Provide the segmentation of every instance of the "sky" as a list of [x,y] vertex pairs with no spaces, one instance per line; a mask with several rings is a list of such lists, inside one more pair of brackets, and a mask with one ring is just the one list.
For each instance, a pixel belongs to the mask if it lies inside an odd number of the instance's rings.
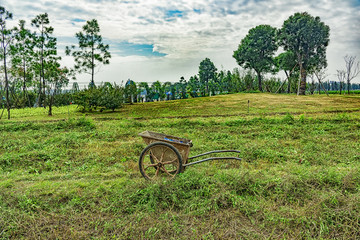
[[[336,71],[346,68],[343,58],[346,54],[356,56],[360,61],[360,0],[294,0],[290,1],[280,0],[180,0],[173,1],[166,0],[0,0],[0,5],[13,13],[13,19],[8,26],[17,24],[20,19],[26,20],[27,26],[31,29],[30,22],[37,14],[48,13],[50,20],[50,25],[55,28],[54,35],[58,41],[58,54],[62,56],[62,63],[69,67],[73,65],[73,58],[65,55],[65,46],[77,45],[76,33],[80,31],[87,20],[98,19],[104,44],[109,44],[112,57],[109,65],[102,66],[96,73],[95,82],[112,82],[121,83],[129,79],[139,82],[169,81],[174,82],[179,80],[182,76],[188,79],[193,75],[197,74],[200,62],[206,58],[210,58],[218,69],[231,70],[238,66],[232,55],[249,30],[261,24],[267,24],[279,29],[287,18],[297,12],[307,12],[314,16],[319,16],[323,22],[330,27],[330,43],[327,49],[328,68],[327,72],[329,80],[337,80]],[[78,75],[78,81],[80,86],[87,84],[90,80],[90,74]],[[360,84],[360,75],[352,81]],[[279,78],[286,78],[280,74]],[[278,54],[283,50],[279,49]]]

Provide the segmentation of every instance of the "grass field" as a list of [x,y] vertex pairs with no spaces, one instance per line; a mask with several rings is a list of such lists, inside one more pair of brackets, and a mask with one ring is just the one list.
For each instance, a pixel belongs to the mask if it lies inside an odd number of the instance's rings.
[[[260,94],[233,94],[206,98],[128,105],[114,112],[97,112],[82,114],[74,106],[55,108],[53,117],[48,117],[45,109],[25,109],[12,111],[12,120],[0,120],[0,239],[111,239],[300,239],[360,239],[360,96],[304,96]],[[173,180],[161,179],[155,182],[145,181],[138,169],[138,158],[145,145],[137,134],[146,130],[160,132],[194,140],[190,155],[218,149],[239,149],[242,161],[215,161],[189,167]]]

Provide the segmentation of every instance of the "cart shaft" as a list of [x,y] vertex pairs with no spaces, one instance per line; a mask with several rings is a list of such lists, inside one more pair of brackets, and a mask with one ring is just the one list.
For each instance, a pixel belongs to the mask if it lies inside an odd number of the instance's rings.
[[214,160],[242,160],[241,158],[233,157],[212,157],[204,159],[197,161],[186,164],[183,164],[183,168],[184,167],[197,164],[207,161]]
[[214,153],[221,153],[230,152],[241,153],[240,151],[236,150],[216,150],[212,151],[204,153],[191,157],[187,158],[189,159],[192,159],[203,156]]

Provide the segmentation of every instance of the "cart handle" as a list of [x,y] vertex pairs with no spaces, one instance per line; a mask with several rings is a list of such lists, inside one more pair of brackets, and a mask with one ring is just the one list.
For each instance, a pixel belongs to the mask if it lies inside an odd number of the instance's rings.
[[183,164],[182,166],[184,167],[192,165],[201,163],[206,161],[215,160],[242,160],[241,158],[233,157],[211,157],[209,158],[203,159],[198,161],[189,163],[187,164]]
[[[190,159],[192,159],[206,155],[214,153],[219,153],[230,152],[241,153],[240,151],[236,150],[216,150],[212,151],[204,153],[191,157],[187,158]],[[229,159],[227,158],[221,158],[224,159]]]

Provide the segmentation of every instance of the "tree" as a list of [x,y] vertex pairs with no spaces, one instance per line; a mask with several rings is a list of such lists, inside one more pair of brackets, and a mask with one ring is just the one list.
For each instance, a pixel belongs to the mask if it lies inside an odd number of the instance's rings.
[[230,78],[230,83],[229,88],[232,93],[244,91],[246,90],[245,82],[244,82],[242,77],[240,76],[241,74],[239,68],[234,68],[232,72],[228,71],[227,76],[228,77]]
[[165,97],[164,87],[161,83],[161,82],[157,80],[156,82],[152,83],[152,88],[155,94],[154,94],[153,98],[157,99],[157,101],[159,101]]
[[45,87],[47,91],[46,98],[47,96],[48,110],[48,115],[52,117],[52,108],[54,104],[54,100],[56,95],[60,92],[61,92],[62,87],[66,86],[68,84],[69,80],[68,76],[69,70],[66,68],[61,68],[59,62],[58,64],[57,59],[53,59],[52,61],[48,61],[46,64],[46,70],[45,74],[47,79]]
[[186,91],[187,86],[187,82],[183,76],[180,79],[179,83],[181,94],[181,99],[185,99],[187,98]]
[[166,96],[166,100],[174,100],[175,98],[175,85],[170,82],[166,82],[162,85],[164,85],[164,89]]
[[28,106],[31,107],[30,99],[27,93],[27,86],[31,82],[32,78],[31,64],[33,63],[34,51],[34,45],[33,36],[28,29],[25,28],[25,21],[20,19],[19,24],[19,28],[14,28],[15,34],[15,38],[16,42],[11,46],[12,64],[13,68],[15,68],[18,76],[22,79],[22,83],[23,99],[24,103],[28,100]]
[[321,68],[323,69],[315,69],[313,72],[313,73],[316,77],[319,83],[319,95],[320,93],[320,86],[321,86],[327,95],[328,96],[329,96],[327,91],[322,82],[327,76],[328,78],[328,74],[326,74],[326,68]]
[[140,82],[138,85],[138,91],[140,95],[141,98],[144,98],[142,99],[143,103],[145,100],[145,102],[149,101],[152,97],[152,93],[150,88],[147,82]]
[[344,58],[345,62],[345,77],[347,82],[348,94],[350,94],[350,90],[351,80],[355,78],[359,73],[360,72],[360,68],[359,61],[356,61],[356,56],[350,56],[346,55]]
[[13,39],[13,35],[12,33],[13,31],[6,28],[6,22],[8,19],[12,19],[12,13],[11,13],[4,8],[4,7],[0,6],[0,34],[1,53],[4,67],[5,83],[5,89],[6,103],[8,115],[8,119],[10,119],[10,107],[11,109],[9,94],[9,82],[7,68],[7,57],[9,53],[10,46]]
[[137,92],[137,88],[135,82],[129,79],[128,80],[125,84],[124,92],[125,94],[125,100],[131,104],[133,104],[134,100],[135,95],[136,97]]
[[35,68],[38,72],[40,76],[39,89],[38,106],[41,106],[42,103],[45,108],[46,106],[46,98],[45,87],[46,89],[45,69],[48,61],[53,61],[57,54],[56,45],[56,38],[51,36],[54,30],[54,28],[48,25],[50,24],[49,18],[47,13],[37,15],[32,21],[31,25],[36,27],[39,31],[39,35],[35,35],[33,39],[34,39],[34,44],[37,48],[37,51],[35,52],[35,56],[39,62],[35,66]]
[[273,65],[273,56],[278,47],[276,43],[276,29],[268,25],[260,25],[256,27],[251,29],[250,29],[246,37],[242,39],[237,50],[234,52],[233,56],[236,60],[239,65],[247,69],[253,69],[257,74],[259,89],[262,92],[262,78],[261,74],[270,71]]
[[71,47],[66,46],[66,55],[70,55],[70,54],[74,57],[75,63],[74,67],[77,72],[81,73],[83,72],[91,74],[91,80],[90,85],[95,87],[94,76],[95,72],[95,68],[101,65],[101,64],[105,65],[110,63],[109,59],[112,57],[109,51],[109,45],[102,42],[102,36],[98,33],[100,33],[100,28],[96,19],[91,20],[86,22],[86,24],[82,28],[83,32],[76,33],[76,37],[79,43],[79,50],[74,50],[76,46],[72,45]]
[[198,79],[197,75],[193,76],[191,76],[187,84],[187,87],[189,91],[191,97],[198,97],[198,92],[200,83]]
[[315,17],[315,18],[306,12],[302,13],[296,13],[288,18],[283,24],[279,32],[278,37],[279,44],[283,47],[285,51],[291,51],[296,54],[298,64],[299,64],[301,80],[298,94],[305,95],[306,87],[306,77],[308,72],[315,68],[321,69],[327,67],[326,54],[326,48],[329,43],[329,34],[330,28],[322,22],[320,21],[320,17]]
[[275,63],[278,70],[283,70],[285,73],[288,84],[287,89],[287,93],[290,93],[291,91],[291,81],[297,66],[298,66],[298,64],[296,60],[296,56],[293,52],[289,51],[287,51],[280,54],[276,57],[275,58]]
[[206,58],[200,63],[199,68],[199,79],[201,84],[205,86],[206,93],[202,95],[209,94],[209,82],[215,79],[216,77],[216,73],[217,69],[214,64],[209,58]]
[[340,92],[340,94],[341,96],[343,84],[346,78],[346,71],[342,70],[337,70],[337,74],[336,74],[338,78],[340,86],[339,88]]

